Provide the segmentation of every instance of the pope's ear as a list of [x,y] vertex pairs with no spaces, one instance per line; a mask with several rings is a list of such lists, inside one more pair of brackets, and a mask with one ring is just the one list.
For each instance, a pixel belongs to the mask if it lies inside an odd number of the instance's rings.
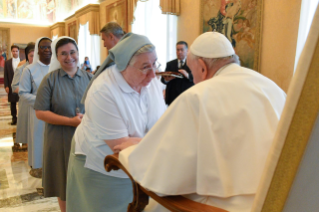
[[202,80],[206,80],[208,75],[208,69],[206,64],[203,59],[199,58],[198,61],[200,67],[202,71],[201,72],[201,76]]

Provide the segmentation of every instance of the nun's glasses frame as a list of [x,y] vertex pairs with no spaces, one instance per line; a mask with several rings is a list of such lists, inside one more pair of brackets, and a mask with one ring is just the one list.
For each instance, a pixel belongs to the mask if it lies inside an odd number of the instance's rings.
[[147,74],[152,71],[153,72],[155,73],[157,69],[158,71],[161,65],[158,61],[156,61],[152,68],[148,68],[140,69],[135,67],[131,65],[131,66],[135,68],[144,74]]
[[67,58],[70,54],[70,58],[71,57],[75,56],[78,52],[78,51],[73,50],[68,53],[69,52],[62,52],[61,54],[57,54],[65,58]]

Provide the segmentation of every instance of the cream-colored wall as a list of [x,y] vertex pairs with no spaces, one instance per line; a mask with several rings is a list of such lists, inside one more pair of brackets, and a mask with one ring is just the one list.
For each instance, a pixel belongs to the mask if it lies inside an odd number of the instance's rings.
[[283,90],[287,92],[291,79],[293,75],[295,58],[297,42],[299,23],[301,4],[301,0],[264,0],[264,9],[261,54],[261,73],[266,76],[275,81]]
[[200,19],[200,1],[202,0],[195,0],[197,1],[191,0],[181,0],[181,14],[178,18],[177,27],[178,25],[177,32],[177,41],[181,41],[181,40],[185,41],[190,45],[200,33],[200,27],[199,23]]
[[13,43],[17,43],[26,44],[30,42],[34,42],[40,37],[44,37],[42,36],[49,37],[50,39],[51,33],[50,27],[46,27],[27,25],[18,24],[6,23],[1,22],[1,27],[6,28],[10,28],[10,40],[11,44],[10,45]]
[[[287,91],[293,74],[297,40],[301,5],[301,0],[263,0],[264,4],[262,32],[261,55],[261,59],[260,72],[274,81],[285,91]],[[200,0],[196,1],[192,0],[181,0],[181,14],[178,18],[178,29],[177,40],[184,40],[190,44],[191,44],[200,33],[199,16],[200,18]]]
[[[66,36],[70,36],[69,33],[68,25],[71,23],[76,22],[76,31],[79,32],[79,28],[77,20],[77,19],[73,14],[73,16],[67,19],[65,19],[65,34]],[[75,39],[78,40],[78,37]]]

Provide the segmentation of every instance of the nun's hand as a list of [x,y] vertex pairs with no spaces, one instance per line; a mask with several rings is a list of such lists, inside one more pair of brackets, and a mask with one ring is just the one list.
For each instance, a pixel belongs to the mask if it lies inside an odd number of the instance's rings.
[[81,123],[83,116],[83,114],[81,113],[77,113],[77,115],[72,118],[71,119],[71,126],[76,127]]
[[118,145],[114,146],[113,152],[116,153],[118,153],[124,149],[125,149],[133,145],[135,145],[139,143],[139,141],[133,140],[129,140],[127,141],[122,143]]

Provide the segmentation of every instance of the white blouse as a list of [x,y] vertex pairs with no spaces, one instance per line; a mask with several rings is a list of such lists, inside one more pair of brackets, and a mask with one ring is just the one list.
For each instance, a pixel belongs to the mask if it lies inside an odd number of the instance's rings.
[[86,160],[85,167],[106,175],[123,178],[127,178],[127,175],[121,170],[118,171],[106,172],[104,168],[104,158],[113,152],[105,142],[104,140],[110,140],[125,137],[144,137],[145,135],[167,109],[163,97],[160,82],[154,78],[148,86],[142,88],[141,93],[134,91],[125,80],[115,64],[105,70],[93,83],[88,93],[85,103],[86,112],[82,120],[75,133],[75,154],[79,154],[86,155]]

